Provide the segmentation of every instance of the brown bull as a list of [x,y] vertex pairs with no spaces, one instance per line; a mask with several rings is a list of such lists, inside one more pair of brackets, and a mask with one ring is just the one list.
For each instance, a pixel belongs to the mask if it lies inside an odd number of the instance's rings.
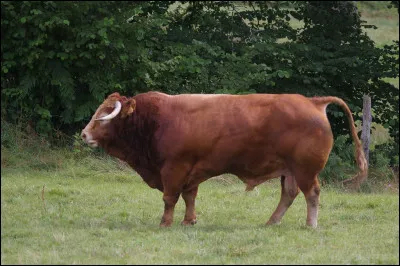
[[272,224],[279,223],[284,214],[300,191],[304,193],[307,205],[307,225],[317,227],[317,221],[320,189],[318,175],[327,162],[333,143],[333,136],[325,111],[327,104],[334,103],[342,107],[348,117],[352,137],[355,144],[355,157],[360,170],[353,180],[357,186],[366,178],[368,169],[364,154],[354,124],[351,112],[345,102],[335,97],[321,97],[307,98],[301,95],[289,94],[216,95],[186,94],[172,96],[157,92],[148,92],[129,98],[113,93],[101,104],[81,134],[84,141],[93,147],[101,146],[108,153],[128,163],[143,179],[149,186],[162,191],[165,207],[160,226],[170,226],[173,220],[173,211],[180,194],[187,205],[183,225],[196,223],[195,202],[199,184],[212,177],[225,173],[231,173],[239,177],[247,186],[246,190],[251,190],[256,186],[272,178],[281,177],[281,196],[279,204],[267,223]]

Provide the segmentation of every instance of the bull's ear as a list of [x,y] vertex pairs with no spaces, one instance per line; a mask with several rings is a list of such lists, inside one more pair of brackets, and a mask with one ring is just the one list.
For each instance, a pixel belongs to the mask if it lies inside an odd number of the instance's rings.
[[121,117],[123,118],[127,116],[128,116],[133,113],[136,107],[136,101],[133,99],[129,99],[123,104],[121,112]]

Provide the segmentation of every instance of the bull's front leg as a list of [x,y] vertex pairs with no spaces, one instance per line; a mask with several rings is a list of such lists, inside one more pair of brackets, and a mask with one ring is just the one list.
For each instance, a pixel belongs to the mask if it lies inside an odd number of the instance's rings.
[[164,190],[163,200],[165,205],[164,206],[164,213],[161,220],[160,227],[170,227],[173,221],[173,215],[175,206],[179,198],[180,194],[181,193],[172,193],[172,195],[167,191],[166,193]]
[[163,200],[165,205],[164,209],[164,213],[161,220],[160,227],[168,227],[172,225],[173,219],[174,209],[177,202],[181,193],[182,193],[182,189],[185,183],[186,179],[190,166],[186,164],[177,162],[167,162],[161,170],[161,178],[163,186]]
[[185,215],[184,220],[180,223],[183,225],[192,225],[196,224],[197,220],[196,221],[195,206],[195,199],[197,195],[198,190],[198,186],[195,187],[189,190],[184,190],[182,193],[182,198],[184,199],[186,207]]

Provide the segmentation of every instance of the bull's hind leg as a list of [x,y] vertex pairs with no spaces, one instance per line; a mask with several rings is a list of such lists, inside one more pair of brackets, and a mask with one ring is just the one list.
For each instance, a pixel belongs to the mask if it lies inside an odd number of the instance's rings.
[[316,228],[317,226],[318,214],[319,202],[320,188],[317,176],[316,175],[312,181],[312,182],[304,184],[300,184],[300,188],[302,191],[304,193],[307,205],[307,217],[306,224],[311,227]]
[[299,188],[294,177],[292,176],[282,176],[281,179],[281,196],[280,201],[276,209],[272,215],[271,216],[266,225],[270,225],[279,223],[287,210],[291,205],[298,194],[299,192]]
[[182,192],[182,198],[184,199],[186,207],[185,215],[184,220],[180,223],[183,225],[192,225],[196,224],[195,203],[195,199],[197,195],[198,190],[198,186],[195,187],[189,190],[185,191]]

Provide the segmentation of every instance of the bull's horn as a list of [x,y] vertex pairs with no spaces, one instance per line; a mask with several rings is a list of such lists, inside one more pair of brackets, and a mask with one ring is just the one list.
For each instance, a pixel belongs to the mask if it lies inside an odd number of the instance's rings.
[[119,101],[116,101],[115,104],[115,108],[112,113],[109,114],[103,117],[96,119],[94,120],[110,120],[117,116],[121,110],[122,105],[121,104]]

